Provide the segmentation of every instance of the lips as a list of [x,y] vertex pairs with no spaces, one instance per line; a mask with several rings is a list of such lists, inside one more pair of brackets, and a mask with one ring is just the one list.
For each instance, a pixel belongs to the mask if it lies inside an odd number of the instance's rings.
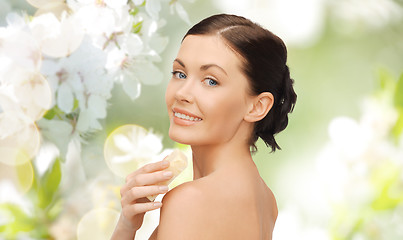
[[190,121],[194,121],[198,122],[196,121],[201,121],[201,119],[199,118],[195,118],[184,114],[178,113],[174,113],[175,117],[179,117],[178,118]]
[[183,120],[194,122],[198,122],[202,120],[203,119],[185,110],[174,108],[173,111],[175,117],[180,119]]

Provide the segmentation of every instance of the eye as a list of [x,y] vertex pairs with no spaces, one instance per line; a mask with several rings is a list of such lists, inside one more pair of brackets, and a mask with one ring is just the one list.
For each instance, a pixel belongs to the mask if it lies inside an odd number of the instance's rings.
[[178,71],[173,71],[172,73],[175,78],[182,79],[186,79],[187,75],[182,72]]
[[219,83],[215,80],[210,78],[208,78],[204,80],[203,83],[208,85],[209,86],[217,86],[218,84]]

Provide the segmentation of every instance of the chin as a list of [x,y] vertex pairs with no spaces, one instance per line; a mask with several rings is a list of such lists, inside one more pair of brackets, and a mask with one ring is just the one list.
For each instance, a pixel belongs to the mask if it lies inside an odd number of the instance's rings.
[[190,145],[198,145],[203,144],[203,139],[200,138],[201,136],[193,131],[185,131],[182,129],[178,129],[170,127],[169,132],[169,137],[174,141],[181,144]]
[[182,144],[191,145],[192,143],[191,138],[190,140],[189,134],[179,134],[178,131],[175,131],[170,128],[169,131],[169,135],[170,139],[171,139],[176,142]]
[[169,132],[169,138],[178,143],[193,146],[204,146],[217,144],[221,144],[224,140],[218,136],[214,137],[210,136],[204,136],[203,138],[203,134],[192,132],[188,132],[170,129]]

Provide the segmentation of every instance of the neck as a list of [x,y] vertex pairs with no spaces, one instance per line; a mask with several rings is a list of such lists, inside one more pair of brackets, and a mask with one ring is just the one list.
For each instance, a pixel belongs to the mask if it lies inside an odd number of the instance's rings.
[[249,145],[245,143],[246,144],[239,145],[228,143],[223,144],[208,146],[192,146],[193,160],[193,168],[194,180],[204,177],[222,169],[226,170],[230,166],[237,166],[253,162],[249,148]]

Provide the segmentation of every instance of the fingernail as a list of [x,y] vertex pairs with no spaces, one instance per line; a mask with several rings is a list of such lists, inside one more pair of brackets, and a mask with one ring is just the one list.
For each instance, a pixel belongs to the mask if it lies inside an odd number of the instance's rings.
[[170,171],[167,171],[163,173],[163,176],[168,177],[170,177],[174,174]]
[[160,202],[154,202],[153,205],[155,207],[161,207],[162,205],[162,203]]
[[161,191],[168,191],[169,187],[168,189],[168,186],[164,185],[162,186],[160,186],[159,189]]
[[162,167],[167,167],[169,165],[169,161],[165,160],[164,159],[161,163]]

